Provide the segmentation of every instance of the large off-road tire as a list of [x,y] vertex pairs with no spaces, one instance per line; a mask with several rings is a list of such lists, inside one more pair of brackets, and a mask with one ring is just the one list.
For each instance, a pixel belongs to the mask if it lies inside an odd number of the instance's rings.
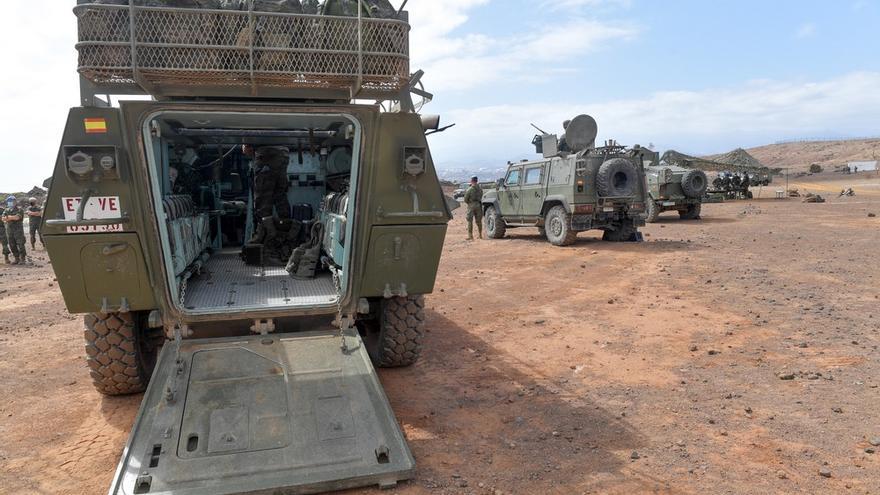
[[548,241],[555,246],[567,246],[573,244],[577,238],[577,232],[571,228],[571,216],[565,210],[563,206],[558,205],[551,208],[546,214],[544,223],[545,235]]
[[397,297],[381,301],[377,319],[367,333],[364,339],[369,354],[375,366],[384,368],[401,367],[409,366],[415,363],[421,355],[424,335],[425,314],[424,307],[424,296]]
[[701,204],[697,204],[689,205],[686,211],[679,211],[680,219],[685,220],[695,220],[700,219],[701,209]]
[[632,220],[625,220],[613,230],[609,229],[604,231],[603,238],[604,241],[613,242],[636,242],[638,239],[638,229],[634,224]]
[[603,163],[600,167],[597,173],[596,186],[600,197],[629,197],[634,195],[638,187],[639,177],[638,171],[635,165],[625,158],[613,158]]
[[653,198],[648,197],[646,205],[646,212],[647,216],[646,219],[646,223],[654,223],[658,220],[661,210],[662,209],[658,206]]
[[164,340],[161,330],[146,333],[136,314],[128,313],[112,313],[108,314],[89,314],[84,317],[85,328],[84,333],[87,362],[95,388],[102,394],[113,396],[139,393],[144,391],[152,374],[159,348]]
[[494,206],[489,206],[486,210],[484,216],[485,229],[488,237],[492,239],[500,239],[504,237],[506,233],[506,226],[504,220]]
[[689,198],[695,199],[702,198],[705,194],[707,190],[709,182],[705,173],[701,170],[690,170],[682,176],[681,188],[684,194]]

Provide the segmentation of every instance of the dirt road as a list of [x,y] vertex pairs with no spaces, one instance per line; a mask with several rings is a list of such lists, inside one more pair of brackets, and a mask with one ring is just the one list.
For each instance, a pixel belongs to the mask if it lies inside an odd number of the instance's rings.
[[[645,244],[608,244],[586,234],[573,248],[552,248],[531,229],[514,230],[507,240],[466,242],[461,218],[452,223],[435,295],[429,297],[429,331],[424,359],[414,368],[381,372],[381,378],[419,464],[416,479],[391,492],[404,494],[743,493],[876,493],[880,484],[880,452],[870,441],[880,441],[880,264],[878,260],[880,225],[880,197],[869,193],[821,204],[766,200],[705,206],[703,221],[683,222],[668,214],[646,229]],[[0,493],[91,494],[106,491],[141,397],[102,398],[92,389],[83,360],[80,319],[67,314],[42,251],[36,268],[0,267],[0,390]]]

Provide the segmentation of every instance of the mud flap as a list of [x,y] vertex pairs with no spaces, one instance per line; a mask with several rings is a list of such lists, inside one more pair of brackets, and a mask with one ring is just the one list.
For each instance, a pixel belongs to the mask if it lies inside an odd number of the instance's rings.
[[181,342],[179,352],[174,344],[164,346],[110,490],[110,494],[217,495],[248,494],[307,494],[372,485],[390,487],[413,476],[414,460],[356,330],[345,337],[345,344],[338,333],[318,332]]

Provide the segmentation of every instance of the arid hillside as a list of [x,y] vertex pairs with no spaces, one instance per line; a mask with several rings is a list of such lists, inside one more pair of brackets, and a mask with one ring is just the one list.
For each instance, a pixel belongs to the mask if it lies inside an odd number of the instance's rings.
[[[880,160],[880,139],[871,140],[804,142],[768,145],[747,149],[748,153],[770,168],[788,168],[793,171],[806,171],[812,163],[820,164],[823,168],[830,169],[837,165],[842,165],[850,161]],[[710,156],[709,159],[715,159],[717,156]]]

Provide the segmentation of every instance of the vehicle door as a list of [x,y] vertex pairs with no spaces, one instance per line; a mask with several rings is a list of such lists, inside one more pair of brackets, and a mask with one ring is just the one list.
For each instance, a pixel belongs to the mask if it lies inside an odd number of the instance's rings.
[[524,166],[522,177],[522,184],[520,188],[521,194],[521,215],[523,223],[531,223],[537,220],[541,213],[546,193],[545,182],[545,178],[547,167],[547,163],[539,163]]
[[514,167],[509,169],[507,176],[505,178],[503,187],[499,192],[499,199],[502,216],[510,223],[521,223],[521,215],[520,211],[521,205],[521,191],[520,191],[522,175],[522,167]]

